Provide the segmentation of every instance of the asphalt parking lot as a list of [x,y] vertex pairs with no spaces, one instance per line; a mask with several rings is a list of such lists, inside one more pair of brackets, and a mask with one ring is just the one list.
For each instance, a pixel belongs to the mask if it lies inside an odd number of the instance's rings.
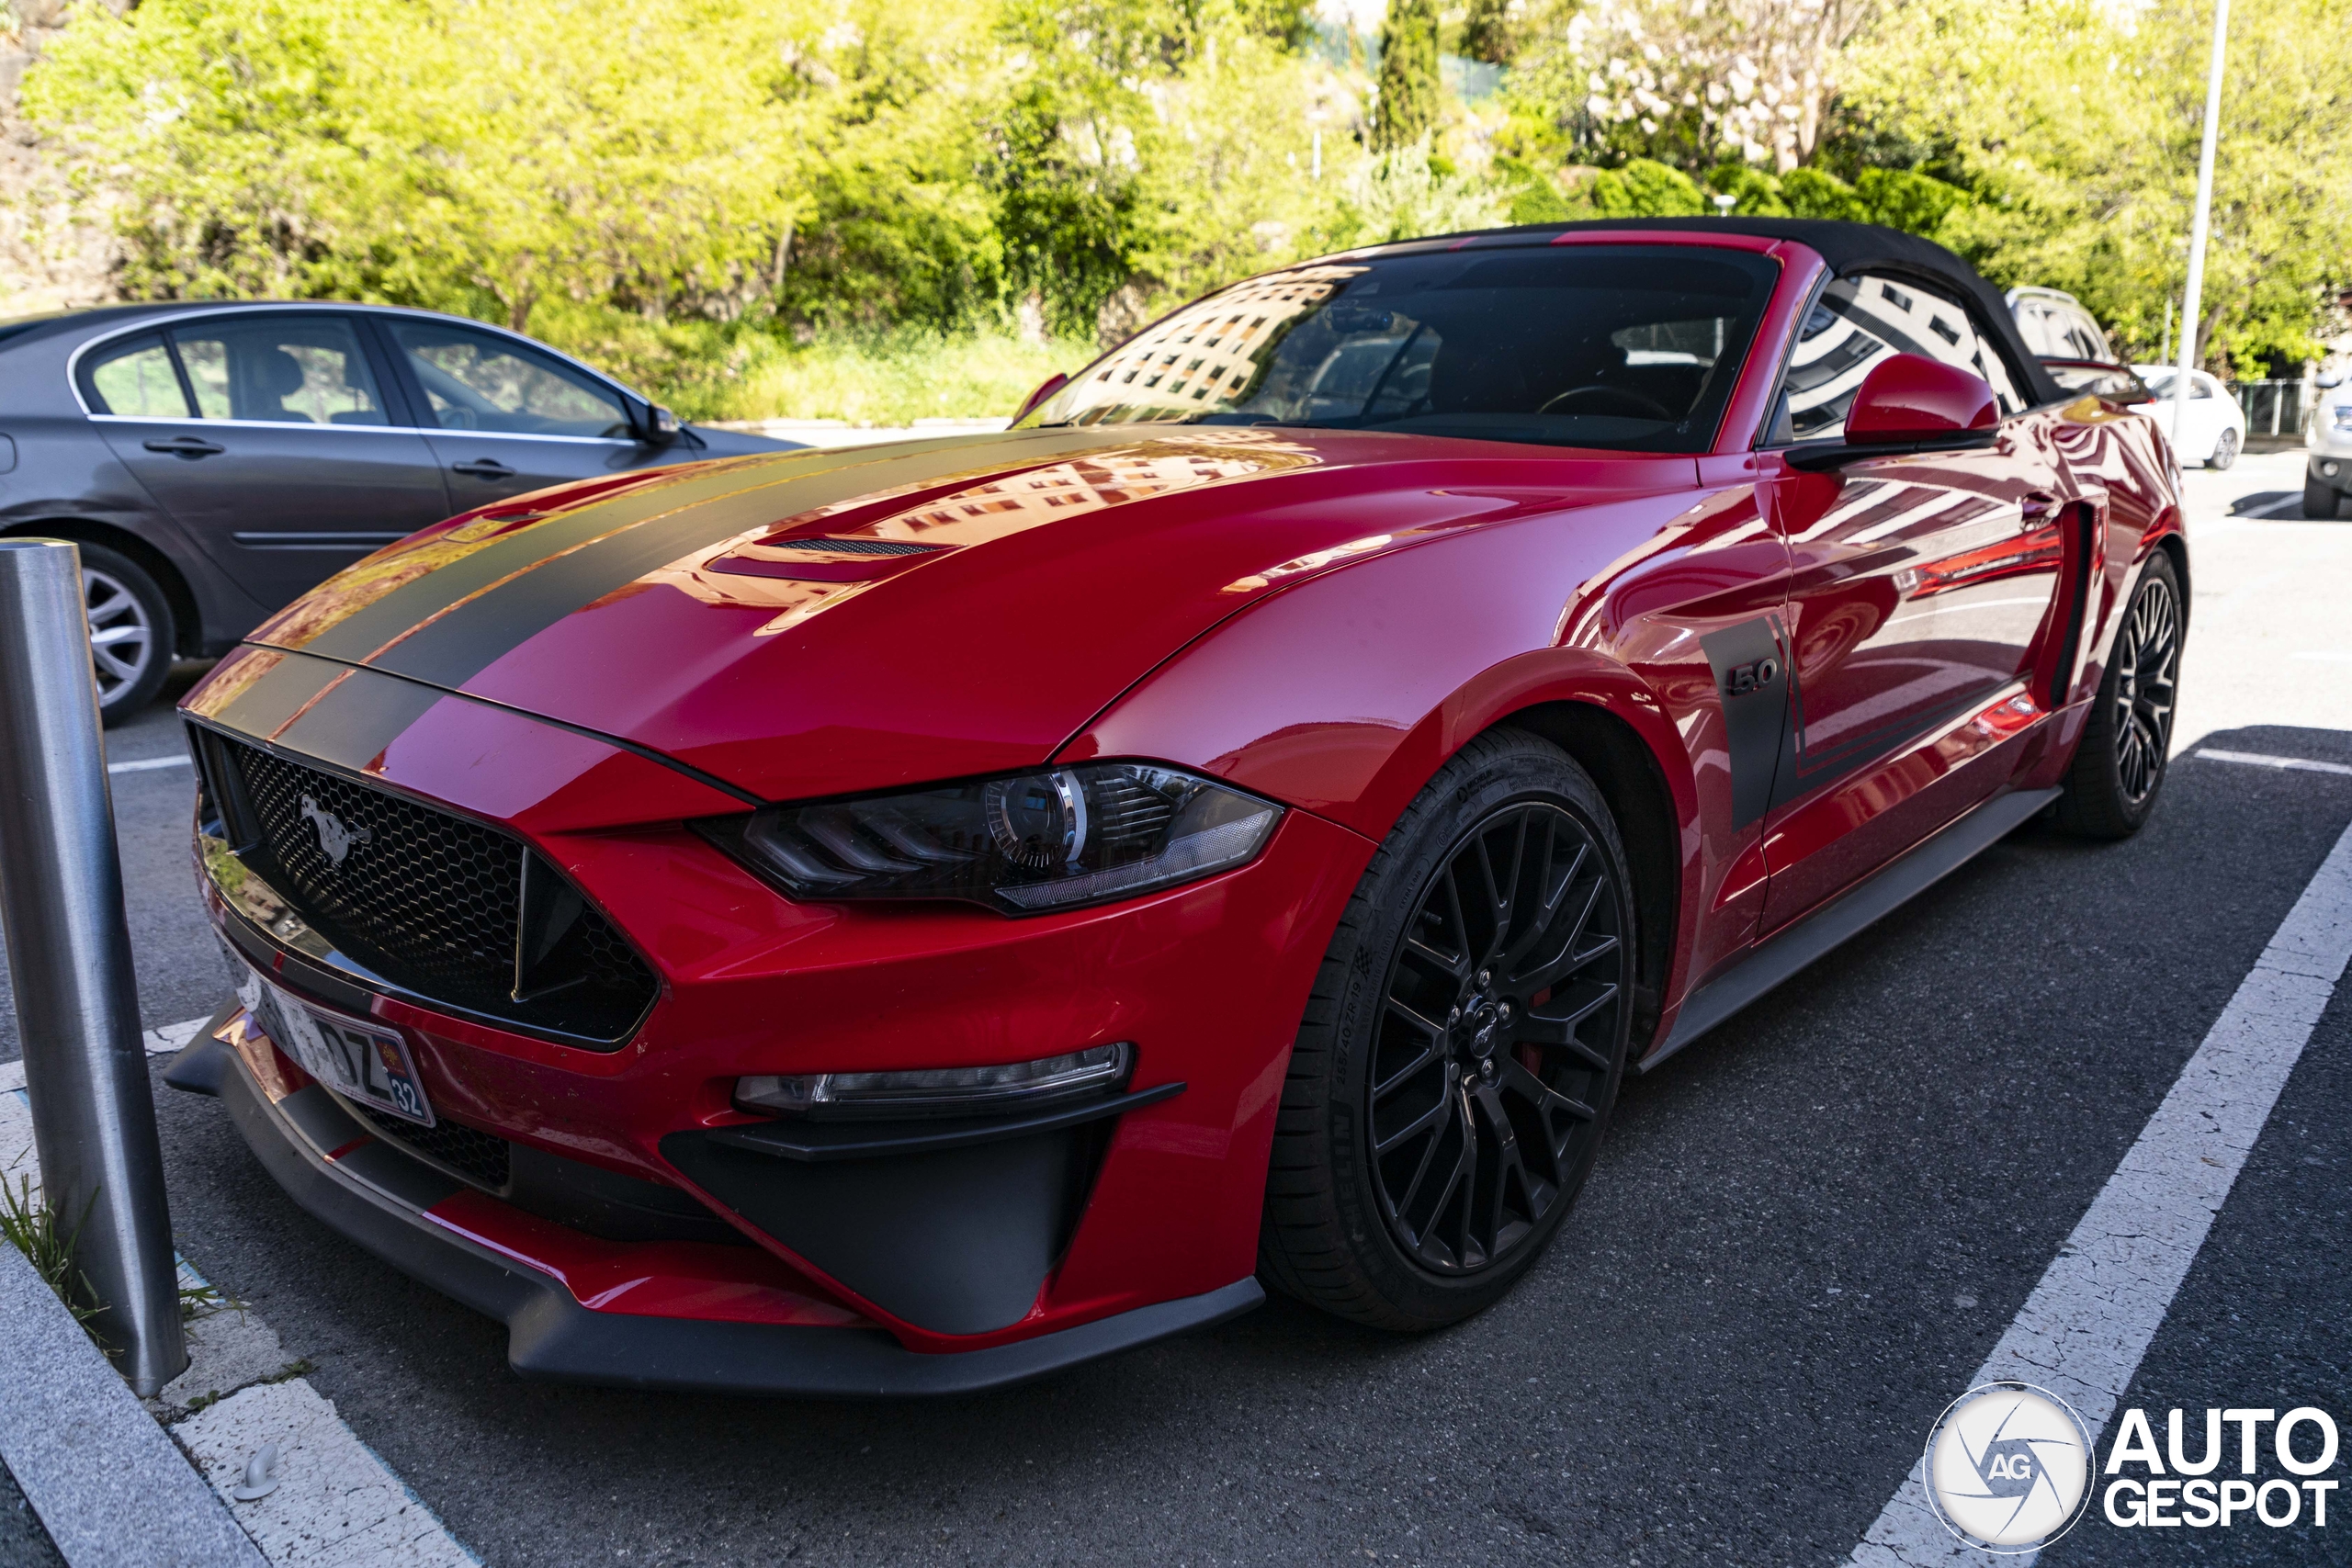
[[[1413,1340],[1359,1330],[1280,1300],[1225,1327],[1002,1394],[932,1404],[852,1405],[674,1397],[521,1383],[505,1369],[503,1332],[311,1222],[273,1186],[212,1102],[158,1090],[175,1227],[183,1252],[218,1285],[265,1317],[354,1429],[485,1563],[1809,1562],[1846,1560],[2132,1143],[2352,818],[2352,775],[2200,760],[2199,748],[2352,765],[2352,525],[2295,522],[2299,453],[2192,476],[2192,616],[2174,771],[2152,826],[2127,844],[2094,847],[2032,825],[1658,1071],[1630,1085],[1593,1181],[1545,1262],[1498,1308],[1448,1333]],[[2145,1407],[2351,1405],[2352,1005],[2339,990],[2307,1046],[2122,1403]],[[153,1027],[209,1013],[226,989],[187,864],[187,770],[163,765],[113,777],[145,1021]],[[2352,1517],[2328,1529],[2120,1531],[2093,1517],[2045,1554],[2052,1563],[2352,1561]],[[175,755],[175,723],[163,705],[109,734],[117,763]],[[0,1016],[0,1061],[16,1056],[13,1018]]]

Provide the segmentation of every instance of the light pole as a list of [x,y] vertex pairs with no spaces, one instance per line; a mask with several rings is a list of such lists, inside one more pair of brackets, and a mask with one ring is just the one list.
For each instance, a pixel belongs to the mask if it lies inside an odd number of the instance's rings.
[[2195,363],[2205,255],[2209,237],[2211,203],[2224,72],[2229,0],[2214,0],[2214,14],[2208,89],[2195,198],[2186,291],[2183,301],[2178,360],[2173,391],[2170,434],[2177,456],[2186,400],[2189,397],[2191,370]]

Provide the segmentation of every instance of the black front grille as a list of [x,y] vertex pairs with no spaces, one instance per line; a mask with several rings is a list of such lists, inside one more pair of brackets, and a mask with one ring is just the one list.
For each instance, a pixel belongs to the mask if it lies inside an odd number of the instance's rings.
[[[478,1006],[512,995],[524,846],[487,828],[250,748],[232,749],[265,844],[280,873],[278,891],[297,899],[312,923],[334,934],[356,938],[431,993]],[[339,862],[328,852],[339,832],[345,846]]]
[[[222,810],[251,818],[230,829],[270,885],[329,941],[403,989],[471,1011],[595,1041],[618,1041],[641,1019],[658,992],[658,978],[604,915],[577,896],[564,898],[551,926],[543,919],[520,999],[516,974],[518,929],[525,916],[525,866],[536,858],[523,842],[481,823],[216,735],[200,750],[211,767],[232,769],[235,801],[219,800]],[[548,895],[570,887],[539,859],[533,882]]]
[[510,1180],[511,1145],[507,1140],[444,1120],[430,1128],[401,1120],[355,1100],[345,1100],[350,1109],[380,1137],[424,1155],[484,1188],[503,1190]]

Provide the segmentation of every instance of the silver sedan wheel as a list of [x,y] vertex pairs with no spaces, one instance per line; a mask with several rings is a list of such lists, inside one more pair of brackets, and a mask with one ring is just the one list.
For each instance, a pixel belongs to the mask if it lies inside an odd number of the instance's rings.
[[156,629],[144,604],[124,583],[106,571],[85,568],[83,575],[94,671],[101,705],[112,703],[119,694],[135,685],[161,655]]

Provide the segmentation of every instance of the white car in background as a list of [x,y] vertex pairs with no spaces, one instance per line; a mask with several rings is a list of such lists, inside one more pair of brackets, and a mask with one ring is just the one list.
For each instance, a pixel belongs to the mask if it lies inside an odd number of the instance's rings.
[[2326,384],[2307,429],[2306,443],[2309,451],[2303,497],[2303,514],[2307,519],[2332,520],[2352,514],[2352,382],[2341,380]]
[[2173,394],[2177,366],[2138,365],[2132,367],[2156,399],[2136,411],[2156,421],[2173,440],[2177,459],[2184,465],[2197,461],[2214,470],[2231,468],[2244,446],[2246,418],[2237,400],[2213,377],[2202,371],[2192,371],[2189,394],[2181,410],[2177,433],[2174,430]]

